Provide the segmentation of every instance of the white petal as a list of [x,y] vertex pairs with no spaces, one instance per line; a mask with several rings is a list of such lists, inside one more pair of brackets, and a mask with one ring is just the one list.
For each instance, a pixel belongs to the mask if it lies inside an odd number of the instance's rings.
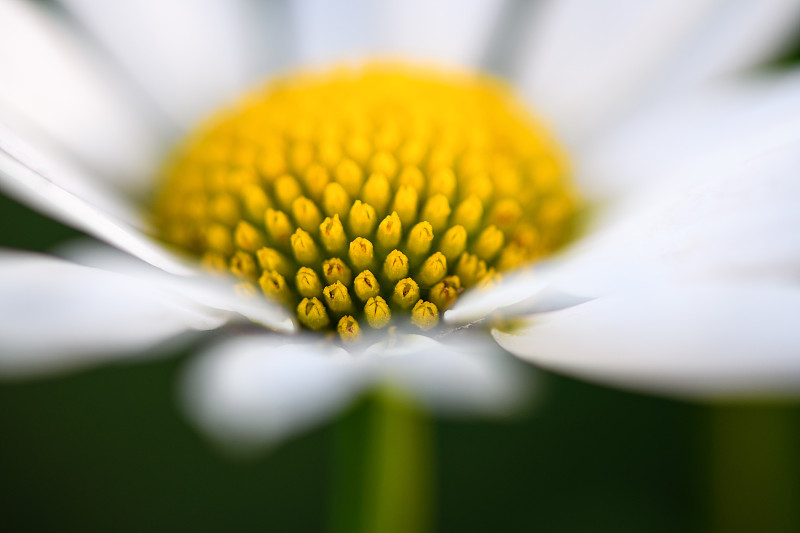
[[504,348],[521,357],[547,368],[584,378],[640,390],[691,396],[772,395],[786,393],[797,395],[800,391],[800,330],[797,326],[797,318],[800,314],[800,288],[795,284],[759,284],[719,285],[702,285],[656,286],[647,291],[622,292],[549,314],[537,315],[525,329],[511,334],[494,331],[495,338]]
[[134,216],[119,200],[90,185],[91,181],[60,166],[26,144],[10,132],[0,127],[0,188],[7,194],[56,219],[120,248],[162,269],[176,273],[188,273],[189,269],[165,250],[123,220]]
[[164,112],[181,125],[191,124],[222,102],[236,96],[253,78],[252,68],[257,51],[247,48],[251,35],[244,2],[236,0],[174,0],[167,2],[152,0],[97,2],[89,0],[62,0],[63,5],[89,30],[156,100]]
[[421,0],[404,1],[398,0],[376,3],[363,0],[348,0],[341,2],[329,2],[314,0],[305,0],[292,3],[298,32],[300,62],[307,64],[318,64],[383,55],[456,65],[477,66],[487,48],[491,32],[499,16],[502,3],[486,0],[472,0],[464,1],[448,0],[433,2]]
[[744,160],[800,138],[800,122],[786,118],[800,115],[800,71],[759,77],[742,82],[715,85],[680,98],[674,98],[639,113],[608,131],[584,150],[576,154],[577,177],[583,194],[602,199],[617,197],[661,180],[671,179],[691,168],[702,166],[705,172],[721,172]]
[[742,164],[735,170],[709,176],[695,175],[658,189],[651,195],[634,199],[629,209],[620,211],[615,218],[585,238],[563,256],[532,272],[511,277],[496,291],[467,294],[444,317],[453,322],[475,320],[503,306],[509,314],[535,312],[548,305],[539,299],[554,294],[573,295],[572,304],[618,291],[652,286],[665,280],[716,281],[758,280],[771,281],[795,279],[800,267],[800,238],[794,229],[800,224],[800,181],[796,178],[800,165],[800,143],[795,143]]
[[231,446],[273,445],[282,440],[307,430],[333,416],[355,398],[369,382],[361,366],[352,364],[349,354],[331,344],[315,344],[303,339],[288,339],[277,336],[251,336],[220,343],[192,361],[183,383],[183,404],[191,419],[202,429],[217,440]]
[[35,137],[60,148],[95,170],[103,179],[128,190],[141,190],[144,177],[149,178],[160,159],[157,133],[140,106],[94,54],[49,13],[33,3],[9,0],[0,4],[0,69],[3,73],[3,82],[0,86],[0,120],[29,137]]
[[57,251],[59,255],[79,264],[144,280],[168,293],[214,310],[231,312],[279,332],[292,333],[296,332],[296,324],[290,310],[286,307],[259,297],[251,299],[238,296],[232,288],[237,281],[233,278],[214,276],[199,270],[192,270],[186,275],[175,275],[152,266],[114,248],[90,240],[80,240],[65,244]]
[[438,341],[426,336],[411,334],[403,334],[378,343],[367,349],[365,356],[371,364],[376,366],[376,374],[379,378],[401,389],[437,413],[452,415],[502,415],[511,413],[522,404],[531,391],[531,381],[524,371],[482,335],[469,335],[464,338],[453,336]]
[[188,301],[171,297],[141,280],[72,264],[53,258],[20,252],[0,251],[0,346],[0,373],[13,376],[53,372],[140,353],[190,330],[214,329],[224,322],[224,315],[210,313]]
[[548,3],[524,48],[529,51],[522,86],[531,102],[557,125],[569,140],[575,141],[598,129],[599,124],[625,109],[641,103],[648,91],[654,97],[654,87],[669,86],[673,92],[756,63],[791,35],[792,23],[800,8],[795,1],[735,3],[722,0],[708,0],[641,2],[626,0],[599,3],[588,0],[560,0]]

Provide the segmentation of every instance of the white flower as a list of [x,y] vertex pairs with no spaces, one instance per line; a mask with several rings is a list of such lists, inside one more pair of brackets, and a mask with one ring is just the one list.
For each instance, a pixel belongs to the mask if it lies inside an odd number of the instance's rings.
[[187,409],[199,424],[221,439],[273,442],[332,415],[366,388],[389,380],[441,412],[507,412],[521,392],[516,368],[484,339],[440,342],[420,335],[401,337],[353,355],[315,339],[259,334],[233,336],[236,324],[252,319],[288,334],[295,328],[284,309],[237,299],[149,239],[131,201],[142,193],[171,140],[196,120],[255,80],[282,68],[381,54],[495,68],[517,80],[517,89],[552,123],[569,145],[583,193],[598,207],[592,231],[559,257],[504,282],[497,290],[465,297],[444,318],[455,325],[494,314],[524,319],[525,327],[492,334],[502,348],[545,367],[635,388],[691,395],[715,395],[796,392],[800,383],[800,286],[800,239],[796,232],[800,208],[800,79],[793,73],[734,82],[729,78],[777,51],[798,19],[799,2],[614,2],[558,1],[528,9],[523,2],[302,2],[261,4],[229,0],[94,3],[83,0],[65,0],[59,15],[17,0],[0,4],[0,184],[7,193],[131,255],[92,242],[63,251],[72,261],[8,250],[0,254],[0,369],[13,376],[142,353],[190,331],[222,328],[223,334],[192,363],[184,384]]

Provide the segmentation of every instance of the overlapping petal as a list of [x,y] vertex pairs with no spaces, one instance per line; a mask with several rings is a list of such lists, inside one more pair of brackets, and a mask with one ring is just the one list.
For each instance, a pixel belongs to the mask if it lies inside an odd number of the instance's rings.
[[214,329],[225,322],[226,316],[161,290],[141,279],[76,265],[47,256],[2,250],[0,256],[0,371],[7,376],[49,373],[142,353],[189,331]]

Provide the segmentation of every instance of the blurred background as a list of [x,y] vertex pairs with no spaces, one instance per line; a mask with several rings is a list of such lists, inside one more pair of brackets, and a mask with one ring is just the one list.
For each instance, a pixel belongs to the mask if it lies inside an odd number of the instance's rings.
[[[544,389],[539,408],[513,422],[436,422],[436,532],[527,531],[699,532],[704,531],[800,531],[800,405],[773,403],[708,406],[637,395],[591,385],[545,373],[540,382]],[[325,526],[331,486],[333,428],[330,424],[292,441],[269,454],[243,458],[224,454],[188,425],[178,408],[176,384],[191,349],[152,360],[117,364],[65,376],[21,382],[0,382],[0,531],[321,531]],[[0,196],[0,247],[46,250],[79,234]]]
[[[538,383],[544,388],[540,406],[512,422],[435,422],[436,449],[435,494],[435,531],[448,532],[521,531],[571,532],[592,531],[639,532],[763,531],[776,532],[800,531],[800,404],[780,402],[710,406],[632,394],[543,373]],[[325,528],[330,497],[334,425],[326,425],[271,452],[248,457],[233,457],[216,448],[188,424],[177,407],[177,383],[190,349],[145,361],[122,363],[59,377],[0,384],[0,531],[318,531]],[[0,247],[47,250],[81,235],[0,195]],[[800,46],[794,46],[776,64],[798,64]]]

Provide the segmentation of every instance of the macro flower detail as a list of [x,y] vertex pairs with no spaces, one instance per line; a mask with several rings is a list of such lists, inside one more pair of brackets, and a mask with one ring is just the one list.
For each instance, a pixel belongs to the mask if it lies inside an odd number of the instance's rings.
[[240,280],[237,289],[243,296],[258,293],[295,309],[300,324],[314,331],[336,330],[348,344],[356,342],[364,328],[379,330],[393,323],[409,323],[426,332],[439,324],[440,314],[455,303],[461,291],[498,282],[501,273],[550,254],[568,235],[577,202],[560,148],[499,82],[475,75],[376,63],[359,69],[344,68],[278,79],[207,121],[172,157],[156,200],[152,219],[166,241],[195,254],[209,269],[232,273]]
[[[396,2],[300,2],[260,17],[249,16],[241,2],[169,3],[170,17],[135,2],[115,2],[113,8],[78,0],[60,2],[78,25],[41,5],[12,0],[0,4],[3,82],[0,92],[0,185],[5,193],[101,241],[60,249],[61,258],[5,251],[0,263],[0,369],[11,375],[47,372],[148,351],[168,340],[215,329],[188,364],[182,387],[183,405],[196,424],[220,440],[277,442],[333,415],[368,389],[390,383],[438,413],[505,414],[519,401],[519,371],[506,350],[548,368],[639,389],[693,395],[794,391],[800,381],[796,331],[789,319],[800,306],[796,283],[799,122],[785,119],[800,113],[796,72],[743,80],[734,78],[766,60],[785,42],[798,7],[791,2],[756,2],[710,10],[708,3],[664,1],[633,10],[631,2],[546,1],[534,18],[522,2]],[[377,67],[369,58],[384,53],[408,64],[451,63],[470,72],[501,72],[510,89],[484,76],[433,68]],[[579,199],[591,217],[580,235],[569,228]],[[310,66],[350,64],[355,58],[362,69],[300,71]],[[274,81],[231,106],[250,83]],[[220,108],[222,112],[186,138],[199,119]],[[158,181],[168,149],[183,140]],[[441,132],[425,122],[440,113]],[[532,121],[518,99],[542,117]],[[302,73],[277,78],[281,68]]]

